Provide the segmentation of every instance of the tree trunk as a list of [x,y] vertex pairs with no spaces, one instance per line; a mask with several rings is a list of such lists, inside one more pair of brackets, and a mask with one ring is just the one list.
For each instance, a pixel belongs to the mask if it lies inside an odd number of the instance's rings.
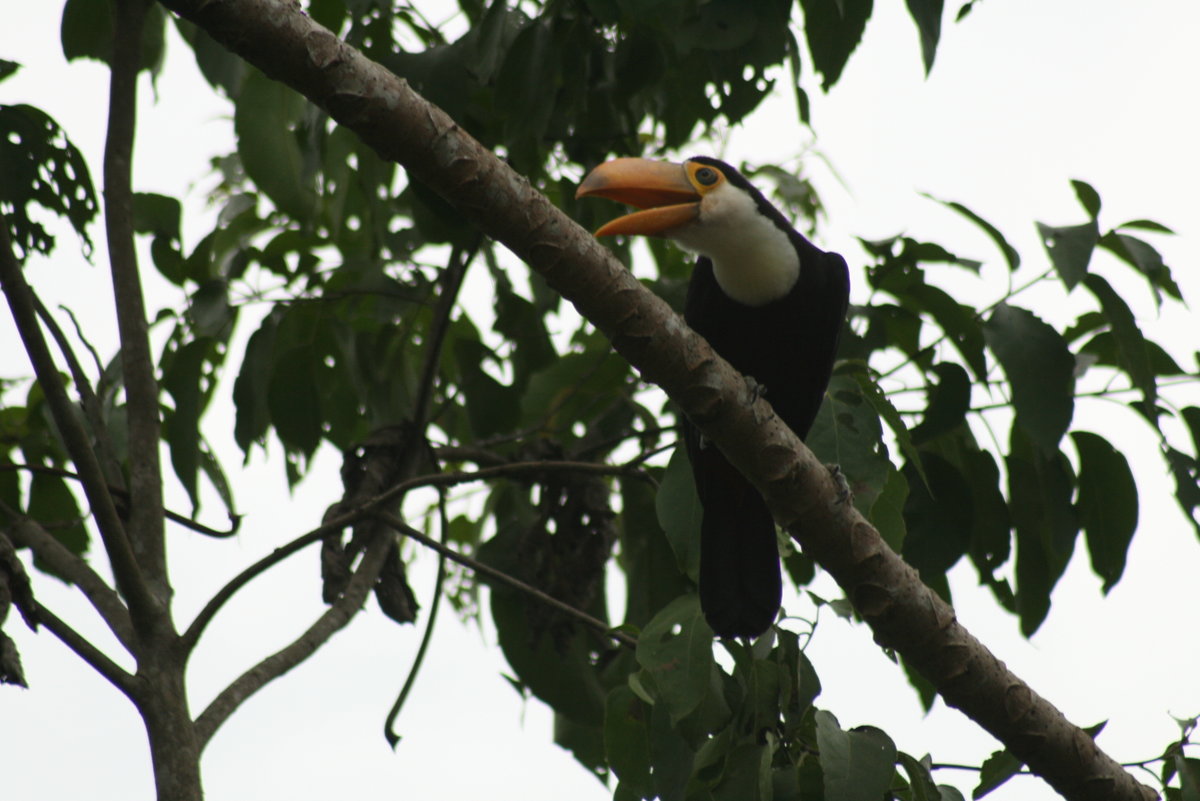
[[152,653],[146,653],[139,669],[139,678],[144,682],[137,698],[138,709],[146,727],[150,748],[158,801],[200,801],[203,797],[199,765],[200,751],[186,697],[183,660],[163,655],[173,649],[163,643],[156,643]]

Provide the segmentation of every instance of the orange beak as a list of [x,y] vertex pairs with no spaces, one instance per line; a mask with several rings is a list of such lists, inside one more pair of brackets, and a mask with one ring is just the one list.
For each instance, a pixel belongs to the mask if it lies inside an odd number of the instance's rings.
[[685,167],[680,164],[637,158],[618,158],[597,166],[585,178],[576,192],[576,198],[597,196],[613,200],[637,207],[643,210],[614,219],[594,232],[597,237],[616,234],[637,235],[660,235],[696,219],[700,211],[700,195],[689,181]]

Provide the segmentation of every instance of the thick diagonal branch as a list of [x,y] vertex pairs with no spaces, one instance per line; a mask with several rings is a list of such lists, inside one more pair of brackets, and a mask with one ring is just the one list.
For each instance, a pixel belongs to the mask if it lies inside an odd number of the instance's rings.
[[442,196],[467,219],[522,258],[591,321],[647,379],[663,387],[701,429],[762,490],[773,512],[838,580],[875,631],[877,639],[892,645],[932,679],[944,696],[998,738],[1067,799],[1153,799],[1154,793],[1137,782],[1046,700],[1039,697],[955,622],[953,610],[937,598],[849,505],[838,501],[838,489],[826,470],[774,414],[766,400],[752,398],[743,379],[590,236],[402,80],[348,46],[285,0],[162,0],[269,75],[289,84]]

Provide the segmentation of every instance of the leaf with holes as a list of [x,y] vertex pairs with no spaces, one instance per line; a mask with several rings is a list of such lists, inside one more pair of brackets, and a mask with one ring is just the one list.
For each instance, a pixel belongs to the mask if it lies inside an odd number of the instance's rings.
[[1094,248],[1100,240],[1099,228],[1095,220],[1080,225],[1059,227],[1054,227],[1038,222],[1037,227],[1052,264],[1068,290],[1072,289],[1085,277]]

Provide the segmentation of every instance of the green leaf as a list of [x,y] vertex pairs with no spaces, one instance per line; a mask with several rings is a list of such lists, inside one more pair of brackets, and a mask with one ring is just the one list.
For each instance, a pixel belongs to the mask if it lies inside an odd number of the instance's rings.
[[553,743],[571,752],[575,759],[591,773],[602,781],[606,780],[609,774],[609,768],[605,755],[604,732],[602,726],[582,724],[556,710],[554,717],[554,732]]
[[892,779],[897,753],[894,743],[883,731],[872,727],[861,727],[848,732],[841,730],[836,718],[828,711],[818,710],[815,716],[820,763],[824,777],[825,801],[877,801],[885,796]]
[[280,439],[288,449],[296,450],[307,456],[315,451],[321,439],[323,422],[314,354],[310,348],[297,346],[272,355],[266,398],[271,420]]
[[904,558],[920,572],[923,580],[932,586],[945,584],[944,574],[965,554],[969,546],[973,515],[970,486],[956,467],[940,455],[926,451],[917,456],[924,462],[925,482],[916,481],[914,464],[906,463],[905,470],[909,483],[909,494],[904,507],[906,534],[903,551]]
[[[490,581],[492,616],[500,646],[508,663],[532,693],[555,710],[580,726],[601,727],[604,723],[606,688],[601,685],[592,661],[595,644],[592,634],[577,627],[561,637],[549,636],[546,632],[536,633],[531,626],[528,604],[533,603],[523,594],[505,585]],[[525,527],[521,522],[510,519],[494,537],[480,547],[478,557],[490,566],[516,576],[524,575],[518,552]]]
[[97,196],[83,155],[71,142],[66,133],[53,119],[37,108],[26,105],[0,106],[0,207],[7,207],[5,217],[21,259],[33,251],[50,254],[55,241],[43,226],[29,215],[28,206],[33,203],[68,220],[82,241],[84,255],[90,259],[93,246],[86,227],[95,217],[98,210]]
[[1116,227],[1118,230],[1131,228],[1151,231],[1164,234],[1173,235],[1177,233],[1170,228],[1162,224],[1152,220],[1142,219],[1139,219],[1126,222]]
[[884,487],[893,468],[882,439],[882,429],[878,415],[864,396],[857,379],[852,376],[839,373],[832,377],[823,405],[805,442],[822,462],[838,464],[850,485],[856,506],[866,515]]
[[685,448],[676,447],[660,483],[655,502],[658,523],[664,532],[674,554],[677,568],[694,583],[698,583],[701,509]]
[[1156,302],[1161,303],[1161,294],[1165,293],[1176,300],[1182,301],[1182,295],[1160,253],[1150,244],[1139,238],[1113,231],[1105,234],[1099,241],[1100,246],[1135,268],[1146,277],[1154,293]]
[[[610,407],[614,399],[625,393],[630,370],[628,362],[616,356],[607,347],[601,352],[590,350],[583,353],[570,353],[556,359],[532,375],[521,398],[522,420],[525,426],[534,427],[570,442],[587,434],[600,415]],[[581,426],[585,429],[581,432],[574,430]]]
[[979,783],[972,792],[972,798],[977,799],[981,798],[1005,783],[1023,767],[1023,763],[1005,749],[993,753],[981,766]]
[[[64,479],[59,476],[35,472],[30,479],[28,515],[40,524],[73,554],[81,556],[88,552],[89,545],[89,535],[82,522],[83,517],[75,497]],[[35,565],[41,570],[62,579],[39,560],[35,558]]]
[[892,431],[901,452],[906,458],[913,462],[919,476],[925,480],[919,454],[912,441],[912,437],[899,412],[886,396],[872,375],[865,371],[856,371],[852,374],[857,380],[863,396],[878,416],[884,420]]
[[505,287],[498,286],[496,290],[494,330],[515,346],[512,352],[513,385],[519,391],[524,389],[532,375],[555,362],[557,355],[549,336],[543,314],[534,304]]
[[1008,507],[1001,489],[1001,477],[999,468],[991,452],[964,446],[960,464],[962,471],[970,485],[973,514],[970,555],[984,582],[993,583],[992,573],[1008,560],[1011,549],[1011,525]]
[[278,317],[274,313],[265,318],[259,329],[252,334],[247,344],[241,367],[233,388],[233,399],[236,409],[236,415],[234,431],[235,440],[244,453],[248,456],[251,445],[262,440],[270,426],[270,414],[267,401],[267,392]]
[[[110,64],[113,34],[112,11],[110,0],[67,0],[64,7],[60,33],[63,55],[69,61],[81,58],[89,58]],[[161,6],[153,4],[147,6],[141,42],[142,54],[140,68],[157,74],[162,65],[165,52],[165,15]]]
[[215,279],[203,283],[191,294],[188,312],[188,320],[192,327],[192,332],[195,336],[218,339],[223,341],[228,339],[236,314],[235,309],[229,302],[227,282],[221,279]]
[[494,354],[478,340],[463,337],[454,339],[452,348],[456,363],[461,373],[460,386],[466,399],[466,408],[472,431],[476,437],[482,438],[513,431],[516,427],[520,418],[518,393],[497,380],[482,368],[484,361],[494,359]]
[[886,543],[897,553],[902,551],[907,534],[904,510],[909,492],[909,484],[903,472],[895,469],[889,476],[882,490],[871,507],[868,518],[873,526],[878,530]]
[[1118,293],[1113,290],[1106,280],[1097,275],[1089,275],[1083,283],[1095,295],[1110,326],[1117,347],[1121,367],[1127,372],[1134,385],[1142,392],[1144,405],[1147,410],[1153,409],[1156,400],[1157,390],[1155,375],[1146,341],[1131,310]]
[[1176,485],[1176,499],[1199,536],[1200,534],[1200,519],[1195,511],[1200,505],[1200,460],[1167,445],[1163,451]]
[[1035,446],[1019,427],[1013,426],[1008,460],[1010,510],[1017,535],[1016,577],[1017,581],[1017,608],[1024,636],[1032,636],[1049,612],[1051,592],[1068,565],[1080,527],[1072,501],[1074,479],[1069,460],[1058,450],[1048,452]]
[[983,328],[986,342],[1002,366],[1012,388],[1012,404],[1016,413],[1016,423],[1041,447],[1049,451],[1055,451],[1073,416],[1075,360],[1060,334],[1030,311],[1001,303]]
[[938,789],[941,801],[964,801],[964,797],[958,789],[949,785],[938,785]]
[[930,73],[933,65],[940,36],[944,4],[943,0],[906,0],[907,7],[917,26],[920,36],[922,52],[926,75]]
[[692,774],[695,761],[695,752],[674,726],[665,704],[656,704],[652,707],[650,721],[650,741],[649,745],[652,765],[652,776],[656,792],[662,801],[683,801],[685,788]]
[[226,475],[220,463],[203,437],[200,444],[200,467],[218,494],[224,505],[232,523],[236,526],[239,516],[236,512],[232,491]]
[[962,355],[965,362],[981,381],[986,375],[986,364],[983,350],[985,341],[978,312],[973,308],[959,303],[942,289],[923,283],[912,286],[904,295],[914,300],[922,311],[931,316]]
[[1180,416],[1188,428],[1194,449],[1198,456],[1200,456],[1200,407],[1192,406],[1188,406],[1183,408],[1180,412]]
[[712,801],[768,801],[772,800],[771,765],[772,748],[754,743],[742,743],[735,747],[726,755],[723,773],[719,782],[711,791]]
[[605,755],[609,766],[625,788],[638,798],[651,798],[654,794],[651,772],[649,726],[651,707],[635,695],[627,685],[619,685],[608,693],[605,708],[604,735]]
[[1038,222],[1037,227],[1052,264],[1068,290],[1073,289],[1087,273],[1088,265],[1095,247],[1100,240],[1099,228],[1095,220],[1081,225],[1058,227],[1054,227]]
[[235,107],[234,125],[238,140],[238,153],[246,173],[282,212],[302,221],[312,218],[316,205],[316,194],[307,174],[305,160],[298,138],[297,130],[305,111],[307,101],[283,83],[271,80],[257,70],[251,70],[243,83],[240,97]]
[[1011,245],[997,228],[960,202],[942,200],[927,194],[925,196],[942,204],[954,210],[972,222],[984,231],[1000,250],[1011,272],[1015,272],[1020,265],[1020,256],[1017,250]]
[[647,624],[639,638],[636,654],[638,663],[653,676],[656,687],[669,712],[673,723],[677,723],[697,708],[709,691],[713,661],[712,647],[713,633],[703,618],[697,595],[687,594],[679,597],[660,612]]
[[1200,801],[1200,759],[1186,757],[1181,754],[1176,754],[1172,757],[1178,775],[1180,779],[1180,801]]
[[920,761],[901,751],[898,756],[898,761],[908,776],[909,780],[912,801],[941,801],[941,796],[933,779],[930,767],[925,761]]
[[913,442],[919,445],[957,428],[963,423],[970,404],[971,387],[969,375],[959,364],[951,362],[942,362],[932,368],[938,379],[937,385],[927,385],[928,401],[921,423],[913,428],[911,432]]
[[503,120],[503,138],[511,146],[525,139],[537,140],[542,137],[553,113],[558,92],[558,71],[554,69],[560,60],[559,47],[551,21],[547,19],[539,19],[531,22],[518,33],[507,53],[496,77],[495,102]]
[[173,398],[175,407],[166,414],[163,424],[165,439],[170,449],[173,468],[189,497],[194,511],[199,508],[198,475],[200,464],[200,418],[206,404],[202,397],[201,383],[207,360],[214,344],[207,338],[190,341],[172,353],[164,354],[162,386]]
[[8,59],[0,59],[0,82],[1,82],[16,73],[22,66],[20,63],[7,60]]
[[1078,199],[1088,213],[1092,220],[1096,220],[1101,209],[1101,200],[1099,195],[1091,185],[1081,180],[1072,180],[1071,183]]
[[1138,499],[1137,486],[1126,458],[1103,437],[1090,432],[1076,431],[1071,435],[1078,451],[1080,464],[1078,509],[1081,522],[1084,529],[1093,571],[1103,580],[1103,591],[1106,595],[1119,580],[1124,570],[1127,552],[1137,526],[1138,516]]
[[[684,573],[680,570],[674,553],[657,516],[658,498],[662,491],[662,483],[657,493],[646,481],[620,481],[622,507],[619,560],[626,577],[625,622],[641,627],[668,603],[692,586]],[[690,475],[686,479],[690,484]]]
[[804,29],[814,68],[822,77],[822,89],[828,91],[839,79],[849,57],[860,42],[873,6],[872,0],[799,0],[804,16]]
[[758,26],[757,7],[737,0],[716,0],[697,7],[694,15],[688,15],[671,35],[682,49],[702,48],[708,50],[730,50],[748,43],[755,34]]
[[[938,696],[937,687],[930,681],[907,660],[901,654],[900,663],[910,686],[916,691],[923,710],[928,714]],[[948,589],[943,595],[949,596]]]
[[[192,48],[197,66],[207,82],[213,87],[222,89],[228,97],[236,101],[239,97],[241,84],[250,68],[245,60],[220,44],[203,29],[180,17],[175,17],[174,21],[181,36]],[[310,3],[307,10],[317,19],[317,3]],[[332,25],[322,20],[317,20],[332,30],[336,30],[338,25]]]
[[136,192],[133,196],[133,216],[134,228],[137,233],[160,235],[179,241],[181,235],[180,222],[182,207],[180,201],[176,198],[154,193]]

